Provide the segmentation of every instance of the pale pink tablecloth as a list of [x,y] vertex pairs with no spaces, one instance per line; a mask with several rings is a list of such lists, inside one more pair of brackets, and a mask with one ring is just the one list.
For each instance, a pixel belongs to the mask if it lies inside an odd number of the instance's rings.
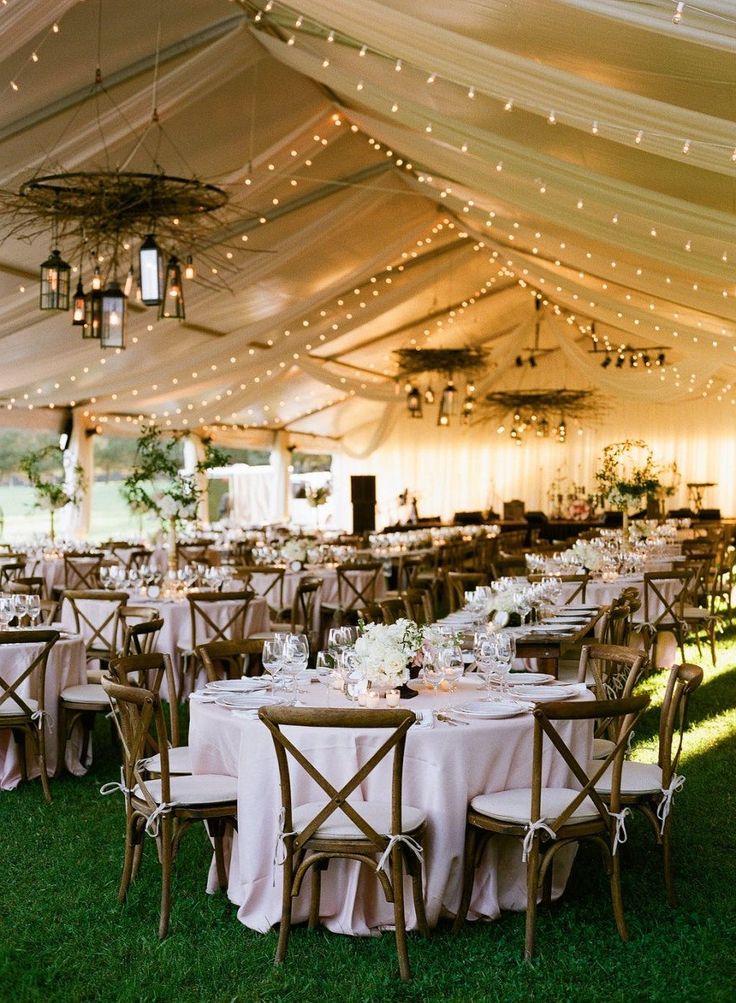
[[[186,599],[169,600],[153,599],[131,595],[128,604],[154,607],[164,622],[154,650],[170,655],[175,672],[181,678],[182,652],[192,650],[192,629],[190,607]],[[250,601],[244,624],[244,635],[263,632],[270,630],[270,616],[267,601],[257,596]],[[225,601],[212,606],[208,612],[212,620],[219,625],[225,625],[233,615],[234,603]],[[95,623],[94,607],[99,606],[101,620],[105,619],[109,614],[110,607],[108,603],[91,601],[86,603],[85,614]],[[66,629],[73,629],[74,625],[70,606],[66,602],[62,607],[62,623]],[[205,684],[205,673],[201,669],[195,683],[195,688]],[[161,691],[162,699],[169,699],[168,686],[164,680]],[[180,697],[187,696],[186,679],[181,679],[185,689],[180,693]],[[208,637],[198,635],[197,644],[205,643]],[[86,628],[88,635],[92,630]]]
[[[49,654],[46,676],[45,697],[45,709],[47,716],[44,722],[46,743],[47,771],[50,776],[55,773],[57,762],[58,724],[58,706],[59,696],[64,687],[86,683],[86,666],[84,641],[78,636],[59,640]],[[19,755],[16,742],[8,731],[0,731],[0,789],[7,790],[16,787],[21,780]],[[36,645],[13,645],[14,652],[10,653],[6,646],[0,647],[0,673],[9,683],[21,673],[13,671],[13,667],[23,670],[23,659],[17,659],[16,655],[18,648],[33,649]],[[76,737],[67,743],[65,760],[67,769],[78,776],[85,772],[79,761],[80,739]],[[28,772],[30,777],[39,777],[40,771],[37,760],[28,756]],[[30,688],[24,688],[22,695],[37,698],[38,694]],[[33,656],[29,655],[25,662],[26,666]]]
[[[427,812],[428,828],[425,839],[424,884],[428,921],[434,925],[441,914],[454,914],[459,905],[467,803],[477,794],[530,785],[533,719],[529,713],[508,720],[474,721],[468,726],[413,727],[407,737],[404,770],[404,802]],[[238,919],[250,928],[265,932],[280,920],[281,874],[273,865],[280,805],[279,780],[271,736],[260,721],[241,718],[214,704],[192,700],[189,739],[194,773],[223,773],[238,777],[239,832],[234,836],[229,871],[228,895],[238,907]],[[321,921],[333,932],[365,935],[393,923],[392,906],[384,901],[378,881],[353,861],[331,861],[322,883]],[[490,840],[476,878],[469,918],[497,918],[501,909],[524,909],[526,898],[525,872],[518,840],[496,837]],[[380,744],[379,734],[365,731],[292,729],[290,735],[335,785],[346,780],[357,768],[359,750],[362,761]],[[593,733],[589,724],[565,722],[559,729],[579,757],[585,759]],[[390,787],[390,765],[385,761],[360,788],[363,795],[386,801]],[[575,850],[562,850],[555,861],[555,895],[563,893]],[[314,789],[302,771],[292,770],[294,801],[303,803],[314,798]],[[559,784],[569,783],[568,769],[556,754],[545,770],[545,782]],[[309,880],[293,909],[296,923],[308,918]],[[423,694],[405,704],[411,709],[438,706],[438,698]],[[472,682],[463,683],[454,700],[462,702],[480,695]],[[325,688],[313,683],[305,700],[310,703],[325,703]],[[406,904],[407,926],[417,926],[410,894]]]

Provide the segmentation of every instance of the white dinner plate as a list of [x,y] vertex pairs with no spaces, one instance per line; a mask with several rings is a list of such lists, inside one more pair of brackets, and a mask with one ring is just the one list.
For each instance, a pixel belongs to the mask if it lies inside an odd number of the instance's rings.
[[256,709],[262,706],[269,705],[274,705],[279,703],[279,698],[272,694],[255,692],[257,693],[224,693],[216,697],[215,704],[231,709]]
[[221,692],[225,691],[230,692],[247,692],[258,691],[266,689],[270,686],[270,679],[267,677],[244,677],[242,678],[217,680],[206,684],[205,689],[209,692],[217,691]]
[[519,697],[537,703],[543,703],[569,699],[578,695],[580,691],[577,685],[570,685],[553,683],[544,685],[524,685],[515,687],[514,694]]
[[555,677],[549,674],[534,672],[516,672],[510,674],[506,677],[509,684],[515,686],[545,685],[555,681]]
[[475,701],[451,707],[451,713],[481,719],[501,719],[514,717],[526,712],[524,708],[515,703],[507,702]]

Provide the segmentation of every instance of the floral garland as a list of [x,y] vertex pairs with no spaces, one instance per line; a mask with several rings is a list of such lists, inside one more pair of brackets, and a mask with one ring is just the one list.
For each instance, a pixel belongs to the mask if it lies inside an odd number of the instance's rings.
[[606,446],[603,452],[601,467],[596,476],[600,492],[614,508],[625,512],[646,496],[656,494],[660,487],[659,473],[651,450],[643,440],[625,440]]

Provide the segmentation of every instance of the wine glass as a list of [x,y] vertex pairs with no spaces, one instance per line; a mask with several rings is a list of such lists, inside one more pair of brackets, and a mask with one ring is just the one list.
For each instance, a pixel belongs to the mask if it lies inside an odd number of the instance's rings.
[[27,612],[27,605],[26,601],[27,597],[25,594],[15,594],[12,600],[15,616],[17,620],[17,626],[19,627],[23,626],[22,621]]
[[0,597],[0,629],[6,630],[13,615],[12,599],[4,595]]
[[504,693],[508,688],[508,676],[510,672],[515,652],[515,638],[511,635],[507,633],[500,633],[496,639],[496,670],[500,680],[501,688]]
[[35,626],[37,620],[41,615],[40,596],[31,594],[26,597],[26,611],[31,623],[31,627]]
[[425,648],[423,662],[423,676],[425,681],[431,685],[435,696],[437,695],[439,686],[445,678],[445,674],[442,656],[442,650],[433,648]]
[[307,665],[309,656],[308,640],[305,635],[295,634],[287,634],[284,646],[284,672],[292,681],[298,694],[299,691],[299,680]]
[[443,669],[444,678],[448,685],[448,690],[447,699],[445,703],[446,708],[449,709],[450,696],[455,690],[457,684],[464,672],[464,663],[461,648],[457,645],[451,645],[441,650],[440,656]]
[[497,647],[496,639],[498,635],[484,634],[477,634],[474,649],[474,655],[478,670],[484,680],[486,687],[486,699],[490,699],[491,693],[491,686],[494,676]]
[[277,634],[274,638],[265,640],[263,645],[262,662],[264,669],[271,677],[271,691],[274,692],[277,685],[277,678],[283,666],[284,638]]

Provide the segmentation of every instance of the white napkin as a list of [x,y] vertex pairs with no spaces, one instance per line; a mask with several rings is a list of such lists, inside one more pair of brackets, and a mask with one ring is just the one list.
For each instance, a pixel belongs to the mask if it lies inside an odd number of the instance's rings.
[[427,709],[418,709],[414,712],[416,716],[415,727],[422,728],[434,728],[434,718],[431,710]]
[[234,709],[229,712],[234,716],[248,720],[258,720],[258,708],[252,709]]

